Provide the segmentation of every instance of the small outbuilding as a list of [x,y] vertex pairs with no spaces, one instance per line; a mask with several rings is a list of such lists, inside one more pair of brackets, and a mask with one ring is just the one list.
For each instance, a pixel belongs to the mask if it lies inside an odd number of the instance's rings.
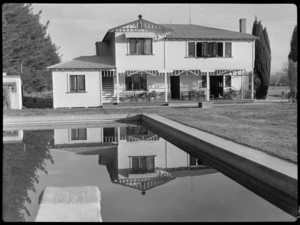
[[22,109],[22,84],[21,77],[18,75],[7,75],[7,73],[3,73],[3,89],[5,89],[5,87],[8,91],[8,108],[13,109]]

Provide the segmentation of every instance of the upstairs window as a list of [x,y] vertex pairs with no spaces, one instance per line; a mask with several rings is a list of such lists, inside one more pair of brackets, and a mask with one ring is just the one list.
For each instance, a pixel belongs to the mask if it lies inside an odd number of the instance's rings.
[[232,43],[230,42],[226,42],[225,45],[225,57],[232,57]]
[[131,168],[130,174],[136,174],[151,173],[155,172],[155,163],[154,156],[135,156],[133,157],[132,158]]
[[[188,57],[224,57],[223,50],[223,42],[188,42]],[[227,42],[226,42],[228,50],[226,51],[230,51],[230,56],[228,56],[225,53],[225,57],[231,57],[231,44],[229,41],[227,45]]]
[[195,57],[195,42],[189,42],[188,45],[188,57]]
[[70,92],[85,92],[85,75],[70,75]]
[[132,55],[151,55],[152,53],[152,39],[150,38],[130,38],[129,41],[129,46],[130,52],[128,52]]

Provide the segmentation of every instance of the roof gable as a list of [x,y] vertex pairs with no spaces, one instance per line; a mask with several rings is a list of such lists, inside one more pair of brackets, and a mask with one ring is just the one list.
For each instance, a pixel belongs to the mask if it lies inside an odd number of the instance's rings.
[[153,23],[149,21],[147,21],[143,19],[139,19],[134,21],[108,30],[108,32],[158,32],[163,33],[172,31],[172,29],[164,27],[164,26]]

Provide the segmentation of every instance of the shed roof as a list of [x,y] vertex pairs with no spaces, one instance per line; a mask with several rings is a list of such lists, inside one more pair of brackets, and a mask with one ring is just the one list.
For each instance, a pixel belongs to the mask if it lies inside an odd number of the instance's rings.
[[171,32],[165,37],[168,39],[180,39],[180,38],[184,39],[188,38],[193,39],[220,39],[241,40],[254,40],[258,37],[245,33],[238,32],[226,30],[214,28],[202,26],[190,24],[160,24],[163,26],[173,30],[173,32]]
[[114,69],[115,65],[111,56],[82,56],[75,58],[72,60],[47,67],[49,69]]

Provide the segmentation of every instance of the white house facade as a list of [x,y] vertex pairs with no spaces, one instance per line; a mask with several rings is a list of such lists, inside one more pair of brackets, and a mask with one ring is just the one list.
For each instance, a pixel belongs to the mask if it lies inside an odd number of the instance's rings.
[[120,127],[75,128],[59,129],[54,129],[54,137],[48,146],[52,149],[66,151],[83,155],[93,155],[98,156],[98,161],[99,165],[106,166],[112,182],[124,186],[137,189],[143,192],[168,182],[178,177],[187,176],[196,176],[218,172],[206,165],[199,159],[180,149],[143,127],[138,125],[125,125]]
[[246,33],[246,19],[240,19],[240,32],[224,30],[189,24],[157,24],[144,20],[140,15],[138,20],[108,30],[102,42],[96,42],[96,55],[79,57],[67,62],[54,65],[49,67],[52,71],[54,108],[67,107],[98,107],[106,103],[119,103],[127,101],[155,101],[166,102],[186,99],[191,100],[198,100],[201,96],[205,100],[225,98],[229,92],[237,95],[241,98],[253,98],[253,82],[254,44],[257,37]]

